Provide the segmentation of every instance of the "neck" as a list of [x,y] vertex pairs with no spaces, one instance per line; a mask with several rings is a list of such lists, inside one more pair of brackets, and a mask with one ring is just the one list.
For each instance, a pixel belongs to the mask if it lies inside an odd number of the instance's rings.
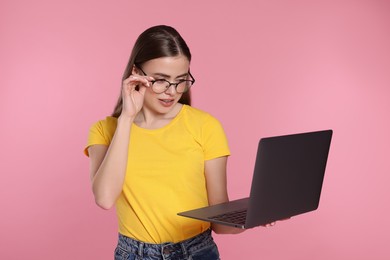
[[140,127],[148,129],[155,129],[160,128],[166,125],[177,116],[177,115],[180,111],[182,107],[182,104],[178,103],[177,103],[173,109],[167,113],[161,114],[162,113],[157,113],[148,109],[144,107],[141,110],[137,115],[136,119],[134,121],[135,124]]

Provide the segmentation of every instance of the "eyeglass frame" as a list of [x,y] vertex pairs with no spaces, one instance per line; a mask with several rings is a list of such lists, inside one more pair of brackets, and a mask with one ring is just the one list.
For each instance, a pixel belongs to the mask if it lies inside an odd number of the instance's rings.
[[[159,94],[166,92],[173,84],[175,88],[175,90],[178,94],[182,94],[188,92],[192,86],[195,82],[195,79],[190,72],[189,70],[188,73],[188,74],[191,78],[191,80],[181,80],[181,81],[177,83],[173,83],[165,79],[151,80],[152,86],[151,88],[154,93]],[[169,84],[163,92],[158,93],[153,90],[153,84],[158,81],[164,81],[168,83]],[[179,93],[177,90],[177,86],[181,83],[185,82],[183,81],[187,81],[191,82],[191,85],[188,87],[186,91],[182,92]],[[134,65],[146,76],[148,76],[141,68],[140,66]]]

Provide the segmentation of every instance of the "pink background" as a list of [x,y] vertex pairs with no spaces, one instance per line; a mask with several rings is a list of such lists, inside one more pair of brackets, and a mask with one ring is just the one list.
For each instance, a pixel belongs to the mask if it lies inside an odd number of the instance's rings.
[[332,128],[334,133],[319,210],[277,224],[274,228],[256,228],[239,235],[215,235],[223,259],[324,259],[390,259],[389,189],[390,105],[390,1],[225,1],[96,1],[2,0],[0,4],[0,145],[0,208],[0,259],[112,259],[117,237],[115,211],[102,211],[94,204],[88,176],[89,161],[82,153],[90,124],[111,112],[119,92],[122,74],[135,38],[147,27],[158,24],[174,25],[188,42],[194,56],[191,69],[197,81],[193,89],[194,106],[208,111],[220,119],[226,130],[232,151],[229,161],[229,191],[232,199],[248,195],[257,143],[260,137]]

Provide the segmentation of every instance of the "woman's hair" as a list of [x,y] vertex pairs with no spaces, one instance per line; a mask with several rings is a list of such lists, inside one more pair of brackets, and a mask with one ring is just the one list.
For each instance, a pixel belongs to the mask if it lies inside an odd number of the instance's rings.
[[[122,82],[130,76],[134,65],[139,66],[150,60],[163,57],[174,57],[180,55],[184,55],[190,63],[191,59],[191,53],[186,43],[179,33],[172,27],[164,25],[158,25],[145,30],[138,38],[135,43],[126,68],[123,75]],[[120,95],[112,115],[114,117],[119,117],[122,110],[122,96]],[[190,91],[184,93],[179,101],[180,103],[190,105],[191,103]]]

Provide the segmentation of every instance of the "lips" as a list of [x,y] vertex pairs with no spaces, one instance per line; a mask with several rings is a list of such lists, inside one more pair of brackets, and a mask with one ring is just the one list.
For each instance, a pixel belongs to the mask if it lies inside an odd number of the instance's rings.
[[171,106],[174,102],[174,99],[159,99],[160,102],[163,106],[167,107]]

